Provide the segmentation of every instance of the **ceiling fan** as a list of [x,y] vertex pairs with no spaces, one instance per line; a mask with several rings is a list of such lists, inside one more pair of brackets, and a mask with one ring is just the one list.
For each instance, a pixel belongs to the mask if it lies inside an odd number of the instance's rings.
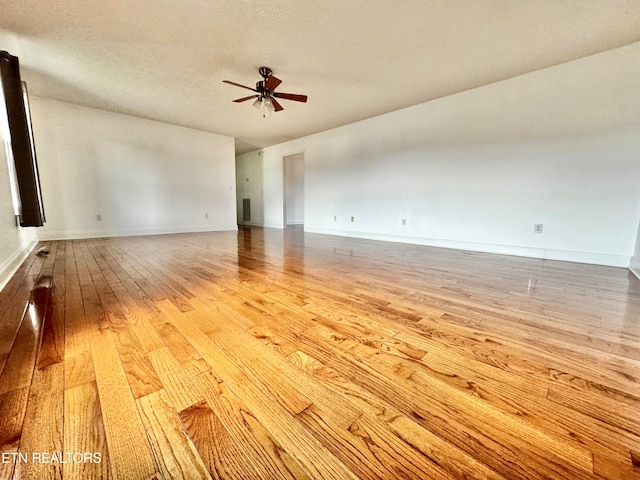
[[307,102],[307,95],[294,94],[275,92],[275,90],[283,81],[273,76],[271,68],[265,67],[260,67],[258,71],[263,80],[257,82],[255,88],[248,87],[228,80],[223,80],[223,82],[253,91],[255,94],[250,96],[233,100],[233,102],[239,103],[256,98],[253,104],[254,107],[262,110],[264,117],[268,113],[280,111],[284,109],[277,99],[292,100],[292,101]]

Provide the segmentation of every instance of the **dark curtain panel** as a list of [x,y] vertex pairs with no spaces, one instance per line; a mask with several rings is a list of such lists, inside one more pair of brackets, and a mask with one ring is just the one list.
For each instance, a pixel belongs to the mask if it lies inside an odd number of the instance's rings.
[[42,226],[45,220],[40,188],[39,178],[31,128],[30,117],[27,104],[25,104],[26,88],[21,81],[18,58],[3,50],[0,54],[0,75],[10,133],[10,139],[12,150],[20,201],[20,225],[24,227]]

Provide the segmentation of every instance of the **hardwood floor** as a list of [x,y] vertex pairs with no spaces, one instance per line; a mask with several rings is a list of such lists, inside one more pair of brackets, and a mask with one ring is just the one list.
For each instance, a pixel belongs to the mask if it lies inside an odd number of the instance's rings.
[[30,256],[0,295],[0,478],[135,479],[161,478],[286,479],[593,478],[640,479],[640,282],[624,269],[386,243],[302,233],[298,228],[284,231],[241,228],[240,232],[229,232],[48,242],[49,256]]

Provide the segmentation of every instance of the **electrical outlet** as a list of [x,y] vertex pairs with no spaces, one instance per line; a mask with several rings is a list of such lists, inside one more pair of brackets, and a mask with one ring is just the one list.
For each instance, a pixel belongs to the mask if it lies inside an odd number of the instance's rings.
[[542,233],[543,231],[543,224],[534,224],[534,233]]
[[102,217],[101,214],[96,214],[96,221],[102,221]]
[[406,226],[406,218],[403,218],[401,221],[401,222],[403,226]]
[[334,215],[333,220],[336,221],[337,221],[337,215]]
[[208,213],[204,213],[204,219],[208,219],[209,217]]
[[353,216],[351,216],[351,221],[352,223],[355,222],[355,217]]

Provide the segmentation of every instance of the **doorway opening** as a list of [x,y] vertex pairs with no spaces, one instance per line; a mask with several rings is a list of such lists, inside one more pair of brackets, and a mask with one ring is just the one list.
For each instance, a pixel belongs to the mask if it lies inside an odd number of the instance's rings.
[[284,224],[285,228],[292,226],[298,226],[298,228],[303,228],[305,219],[305,180],[304,176],[305,170],[304,153],[297,154],[283,157],[284,193]]

